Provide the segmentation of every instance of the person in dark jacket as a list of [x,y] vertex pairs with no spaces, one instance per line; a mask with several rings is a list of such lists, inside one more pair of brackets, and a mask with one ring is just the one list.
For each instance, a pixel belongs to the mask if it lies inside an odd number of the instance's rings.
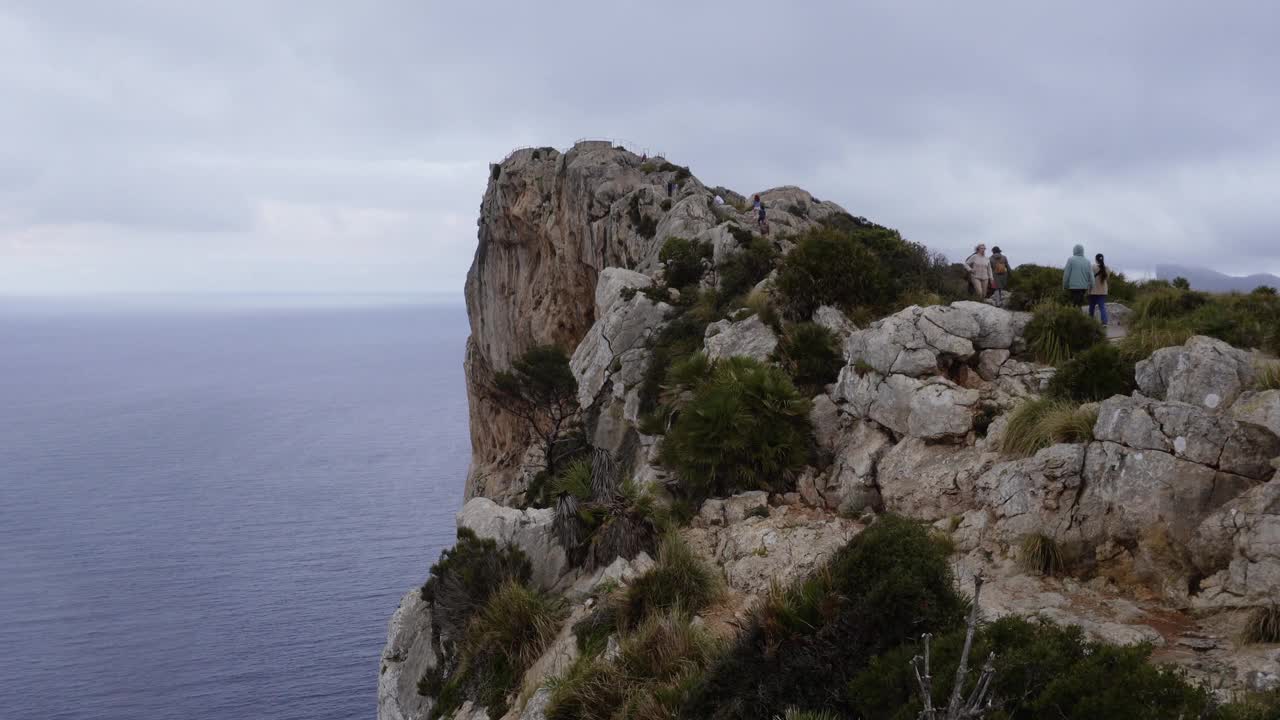
[[1006,257],[999,246],[993,248],[992,254],[990,258],[991,274],[991,286],[994,293],[995,301],[998,306],[1004,306],[1004,292],[1007,291],[1010,277],[1011,265]]
[[1077,307],[1082,307],[1085,303],[1085,297],[1092,284],[1092,266],[1084,255],[1084,247],[1078,244],[1073,247],[1073,254],[1068,260],[1064,267],[1063,278],[1063,287],[1070,292],[1073,300]]

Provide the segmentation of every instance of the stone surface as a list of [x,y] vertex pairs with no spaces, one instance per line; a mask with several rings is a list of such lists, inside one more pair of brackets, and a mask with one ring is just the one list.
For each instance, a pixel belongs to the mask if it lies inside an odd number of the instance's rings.
[[699,517],[707,523],[714,525],[722,525],[740,522],[746,518],[756,513],[769,513],[769,494],[764,491],[748,491],[726,498],[713,498],[705,501],[699,512]]
[[831,331],[843,345],[850,335],[858,330],[855,324],[836,308],[828,305],[822,305],[814,312],[813,322]]
[[597,299],[609,302],[602,306],[601,313],[571,356],[570,367],[578,383],[578,402],[585,408],[596,402],[600,392],[608,382],[612,383],[614,398],[623,399],[627,390],[642,382],[651,354],[647,342],[662,326],[672,307],[664,303],[656,303],[642,293],[634,293],[630,299],[624,299],[620,289],[626,286],[615,281],[609,291],[620,291]]
[[837,384],[837,394],[848,403],[847,408],[854,417],[869,419],[898,434],[930,440],[940,440],[963,437],[972,430],[975,410],[980,398],[979,391],[963,388],[941,377],[920,379],[901,374],[885,376],[875,372],[859,373],[851,367],[845,367]]
[[975,480],[976,504],[992,514],[992,537],[1006,543],[1014,543],[1025,534],[1040,533],[1064,540],[1072,527],[1074,507],[1082,486],[1086,446],[1076,444],[1059,444],[1041,450],[1032,457],[995,463]]
[[766,363],[778,344],[778,339],[773,330],[763,323],[757,315],[752,316],[738,322],[723,320],[708,325],[705,336],[705,349],[708,359],[715,360],[735,356],[748,357]]
[[1264,391],[1251,391],[1242,394],[1231,406],[1231,415],[1236,421],[1265,428],[1275,435],[1280,436],[1280,390],[1268,390]]
[[1006,349],[990,349],[979,352],[979,362],[977,368],[979,374],[984,380],[991,381],[996,379],[1000,374],[1001,368],[1010,357],[1010,352]]
[[1201,592],[1196,601],[1201,607],[1245,607],[1273,601],[1280,596],[1280,475],[1266,483],[1256,486],[1218,509],[1200,524],[1190,545],[1193,559],[1199,569],[1209,575],[1201,582]]
[[382,653],[377,692],[377,720],[419,720],[427,716],[433,704],[433,699],[417,694],[417,682],[427,670],[436,666],[438,660],[431,642],[432,626],[429,608],[423,600],[419,589],[415,588],[404,595],[397,609],[388,623],[387,640]]
[[551,508],[541,509],[530,508],[523,510],[501,506],[486,498],[473,498],[456,514],[457,526],[471,529],[477,536],[516,546],[528,556],[533,568],[532,583],[543,589],[551,589],[567,568],[567,558],[564,551],[556,541],[552,529],[555,511]]
[[1202,336],[1194,336],[1182,346],[1158,350],[1148,359],[1137,363],[1135,375],[1140,392],[1148,397],[1177,401],[1201,406],[1210,410],[1225,410],[1246,390],[1252,387],[1257,373],[1250,355],[1219,340]]
[[960,514],[973,507],[975,481],[992,461],[973,449],[927,443],[917,438],[905,438],[883,455],[876,470],[877,484],[886,510],[927,521],[932,521]]

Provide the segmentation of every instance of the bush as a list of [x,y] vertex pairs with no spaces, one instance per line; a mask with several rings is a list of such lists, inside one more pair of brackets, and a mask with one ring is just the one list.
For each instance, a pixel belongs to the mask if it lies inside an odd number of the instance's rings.
[[1036,359],[1040,362],[1056,366],[1100,342],[1105,341],[1105,332],[1100,324],[1074,307],[1049,303],[1038,305],[1024,333],[1029,347]]
[[736,298],[747,293],[773,270],[776,253],[770,241],[758,236],[752,236],[749,241],[736,252],[729,254],[718,267],[720,293],[724,299]]
[[1061,268],[1054,268],[1031,264],[1022,264],[1013,269],[1009,276],[1008,289],[1011,293],[1010,309],[1025,311],[1045,303],[1070,304],[1070,296],[1063,288],[1063,274]]
[[[993,711],[986,717],[1013,720],[1061,718],[1068,720],[1109,720],[1199,718],[1210,717],[1210,697],[1205,690],[1192,686],[1177,673],[1155,667],[1149,662],[1150,646],[1142,645],[1119,647],[1087,641],[1080,629],[1008,616],[979,629],[971,656],[980,658],[994,652]],[[848,696],[858,716],[867,720],[915,720],[922,708],[909,660],[919,651],[915,641],[877,658],[848,685]],[[934,667],[956,667],[964,643],[964,629],[958,629],[936,639],[931,648]],[[935,672],[932,677],[934,702],[944,704],[954,685],[954,672]],[[973,671],[967,676],[966,693],[978,679]]]
[[618,655],[611,659],[587,655],[581,656],[565,675],[550,682],[551,695],[546,710],[547,720],[625,720],[631,718],[644,718],[648,720],[675,720],[679,708],[684,702],[690,686],[696,682],[702,669],[719,654],[720,646],[703,627],[692,626],[688,617],[677,613],[664,613],[649,618],[621,641]]
[[[664,380],[670,368],[681,360],[702,350],[706,326],[716,316],[714,303],[705,298],[712,293],[703,293],[694,305],[679,308],[677,312],[653,338],[650,345],[650,361],[639,392],[640,412],[646,417],[645,426],[646,434],[659,434],[659,427],[654,426],[649,417],[657,411]],[[664,424],[661,432],[665,432]]]
[[1155,290],[1144,294],[1137,300],[1133,309],[1133,323],[1140,326],[1149,325],[1154,321],[1163,320],[1184,316],[1209,301],[1208,295],[1201,293],[1168,288]]
[[811,396],[820,393],[827,384],[834,382],[844,364],[844,360],[837,337],[826,328],[811,321],[790,325],[783,334],[775,352],[776,359],[790,375],[797,386]]
[[1017,457],[1029,457],[1042,449],[1058,443],[1082,443],[1092,440],[1092,430],[1097,418],[1097,410],[1088,411],[1068,401],[1044,398],[1025,401],[1014,411],[1007,425],[1003,439],[1002,452]]
[[494,592],[508,582],[527,582],[531,576],[532,570],[529,560],[521,550],[512,546],[499,547],[493,539],[479,539],[471,529],[465,527],[457,529],[457,540],[454,547],[443,551],[440,558],[430,570],[430,576],[421,589],[421,598],[431,606],[433,621],[433,631],[437,641],[444,639],[455,642],[462,637],[471,618],[487,601]]
[[1258,364],[1257,371],[1256,389],[1261,390],[1280,390],[1280,362],[1266,362]]
[[833,711],[842,716],[853,716],[853,706],[832,688],[840,688],[874,656],[922,633],[948,629],[962,622],[966,601],[955,591],[949,567],[947,548],[914,522],[886,514],[842,548],[822,570],[784,590],[778,588],[755,614],[730,651],[707,671],[692,692],[681,716],[716,720],[769,718],[793,706]]
[[704,260],[711,259],[712,249],[708,243],[676,237],[667,238],[660,252],[659,259],[665,266],[665,279],[668,286],[682,288],[697,284],[701,278],[704,270]]
[[500,716],[506,712],[506,695],[518,685],[524,673],[543,652],[555,636],[564,613],[560,602],[514,582],[508,582],[492,595],[487,603],[471,622],[465,636],[457,669],[446,682],[430,715],[432,719],[446,717],[460,706],[462,697],[470,698],[478,705],[489,709],[491,715]]
[[1250,294],[1276,296],[1278,293],[1277,288],[1271,286],[1261,285],[1254,288]]
[[664,538],[655,567],[634,580],[617,601],[617,625],[624,631],[634,628],[651,615],[662,612],[677,611],[690,615],[698,613],[713,603],[722,593],[722,584],[716,572],[699,559],[679,536],[673,533]]
[[1122,358],[1127,362],[1135,363],[1148,358],[1155,352],[1166,347],[1182,346],[1193,334],[1188,328],[1166,328],[1131,329],[1130,333],[1119,342],[1117,346]]
[[1280,352],[1280,297],[1261,293],[1216,295],[1169,288],[1163,288],[1144,294],[1135,305],[1135,318],[1130,327],[1138,331],[1163,332],[1182,336],[1199,335],[1211,336],[1238,347],[1259,348],[1273,352]]
[[792,316],[807,318],[821,305],[851,306],[856,305],[879,305],[892,300],[890,278],[875,253],[853,235],[830,229],[821,229],[810,232],[799,239],[795,248],[785,257],[775,284]]
[[578,419],[580,408],[577,396],[578,386],[564,349],[551,345],[533,347],[513,361],[511,370],[496,372],[494,376],[494,392],[501,400],[502,409],[523,420],[531,433],[535,435],[542,450],[547,474],[555,475],[558,462],[568,458],[579,451],[578,443],[566,442]]
[[1109,343],[1100,343],[1064,363],[1056,372],[1049,385],[1048,394],[1053,397],[1080,402],[1100,401],[1115,395],[1129,395],[1135,388],[1135,362],[1125,359],[1119,348]]
[[724,495],[747,489],[783,490],[791,486],[792,475],[806,463],[813,445],[809,400],[801,396],[784,372],[745,357],[734,357],[717,362],[708,379],[701,382],[677,416],[659,451],[662,464],[676,472],[686,494],[696,498]]
[[656,233],[657,224],[657,220],[651,217],[642,211],[640,207],[640,198],[638,193],[632,195],[628,207],[628,218],[630,222],[640,236],[649,239],[653,238]]
[[1241,641],[1248,644],[1269,643],[1280,643],[1280,604],[1273,603],[1269,605],[1257,607],[1250,611],[1241,637]]
[[1041,533],[1032,533],[1023,537],[1020,543],[1019,559],[1024,569],[1042,575],[1049,576],[1060,574],[1064,568],[1061,550],[1054,539]]

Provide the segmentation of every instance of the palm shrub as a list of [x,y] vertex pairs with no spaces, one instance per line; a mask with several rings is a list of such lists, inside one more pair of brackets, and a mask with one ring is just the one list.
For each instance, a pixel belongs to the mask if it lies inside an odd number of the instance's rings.
[[1006,427],[1001,450],[1005,453],[1017,457],[1028,457],[1042,449],[1058,443],[1078,443],[1087,442],[1093,438],[1093,427],[1097,419],[1097,409],[1087,410],[1070,401],[1047,398],[1026,400],[1014,410]]
[[775,353],[776,359],[790,375],[797,386],[810,395],[818,394],[827,384],[834,382],[844,364],[844,360],[837,337],[827,328],[812,322],[791,324],[782,335]]
[[1053,397],[1081,402],[1099,401],[1115,395],[1128,395],[1136,387],[1134,362],[1126,359],[1119,348],[1109,343],[1099,343],[1062,364],[1050,381],[1048,392]]
[[1043,303],[1036,308],[1032,319],[1028,324],[1024,333],[1029,347],[1037,360],[1050,365],[1059,365],[1075,355],[1105,340],[1105,332],[1100,324],[1074,307],[1052,303]]
[[813,443],[809,414],[811,403],[802,396],[782,370],[742,356],[718,361],[708,378],[700,383],[683,406],[662,443],[659,459],[679,476],[683,491],[694,498],[728,494],[745,489],[783,489],[790,486],[793,474],[807,462]]
[[712,257],[712,249],[709,243],[677,237],[669,237],[659,252],[659,260],[665,265],[665,282],[670,287],[681,288],[697,284],[704,271],[704,262]]

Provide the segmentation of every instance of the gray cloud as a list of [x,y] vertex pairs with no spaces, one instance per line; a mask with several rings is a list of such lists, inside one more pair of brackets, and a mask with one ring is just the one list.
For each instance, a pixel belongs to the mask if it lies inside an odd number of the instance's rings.
[[911,3],[622,3],[252,2],[181,4],[150,0],[101,3],[52,0],[15,6],[0,2],[0,162],[0,292],[131,290],[459,290],[474,247],[474,222],[489,163],[519,145],[567,145],[580,136],[623,138],[690,165],[702,179],[747,191],[795,183],[956,257],[978,240],[1000,244],[1018,261],[1060,262],[1075,241],[1107,253],[1113,264],[1141,272],[1159,262],[1205,263],[1227,272],[1280,271],[1273,189],[1280,180],[1279,100],[1271,90],[1280,52],[1271,38],[1280,10],[1262,3],[1080,3],[1051,10],[1036,4],[1001,2],[926,7]]

